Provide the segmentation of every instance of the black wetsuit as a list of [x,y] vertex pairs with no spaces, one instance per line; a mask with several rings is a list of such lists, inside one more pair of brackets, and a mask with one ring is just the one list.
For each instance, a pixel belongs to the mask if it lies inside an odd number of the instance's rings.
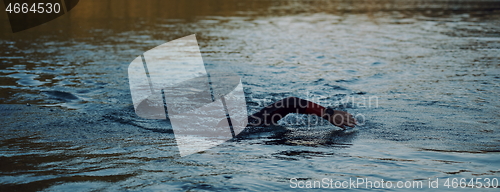
[[252,127],[257,126],[265,126],[276,125],[279,120],[287,115],[287,114],[292,113],[309,114],[307,109],[312,107],[316,107],[320,105],[318,105],[306,100],[295,97],[289,97],[284,99],[283,99],[265,107],[258,112],[253,114],[248,117],[248,126]]

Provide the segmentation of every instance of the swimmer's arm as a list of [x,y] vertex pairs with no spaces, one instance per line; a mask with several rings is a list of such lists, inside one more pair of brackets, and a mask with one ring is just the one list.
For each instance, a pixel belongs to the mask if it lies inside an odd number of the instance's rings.
[[326,110],[330,110],[318,104],[308,101],[307,107],[305,111],[306,114],[313,114],[323,118],[327,120],[334,125],[346,130],[346,126],[350,127],[354,127],[357,124],[355,119],[352,114],[349,113],[344,111],[336,110],[332,110],[328,111]]
[[343,128],[341,129],[346,129],[346,126],[350,127],[354,127],[357,123],[353,115],[347,112],[338,110],[333,110],[333,115],[325,115],[323,118],[327,119],[328,121],[336,126]]
[[337,110],[333,110],[333,114],[331,109],[327,112],[328,108],[322,106],[313,102],[302,99],[295,97],[288,97],[270,105],[262,109],[258,112],[254,114],[249,117],[249,122],[254,121],[258,121],[251,126],[256,126],[260,125],[266,126],[270,124],[268,123],[277,124],[278,120],[290,113],[312,114],[323,118],[327,120],[334,125],[342,128],[346,130],[346,126],[353,127],[357,124],[354,118],[350,113],[343,111]]

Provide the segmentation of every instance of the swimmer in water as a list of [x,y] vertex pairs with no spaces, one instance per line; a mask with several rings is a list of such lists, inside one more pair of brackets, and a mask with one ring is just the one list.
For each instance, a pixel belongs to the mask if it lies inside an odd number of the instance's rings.
[[322,106],[313,102],[302,99],[295,97],[288,97],[272,104],[262,109],[258,112],[248,117],[248,126],[252,127],[263,126],[277,125],[279,120],[284,117],[289,113],[310,114],[318,116],[323,118],[327,120],[334,125],[339,127],[345,130],[346,126],[349,127],[353,127],[357,124],[355,118],[349,113],[344,111],[334,110],[331,108]]

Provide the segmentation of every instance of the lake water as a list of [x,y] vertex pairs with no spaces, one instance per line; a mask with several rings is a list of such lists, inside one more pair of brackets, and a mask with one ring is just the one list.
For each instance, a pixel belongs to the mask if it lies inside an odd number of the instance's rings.
[[[367,190],[367,182],[391,181],[393,186],[378,186],[387,190],[398,190],[397,181],[405,184],[423,182],[423,188],[403,186],[403,190],[429,190],[429,182],[438,180],[439,190],[470,190],[471,186],[458,186],[460,179],[479,179],[486,186],[486,177],[496,187],[500,178],[500,1],[318,1],[210,1],[140,1],[97,0],[81,2],[69,13],[51,22],[15,34],[11,32],[5,15],[1,15],[0,60],[0,107],[1,111],[0,160],[0,191],[49,191],[125,191],[257,191],[298,190],[316,181],[366,181],[351,190]],[[127,67],[134,58],[158,45],[192,34],[196,34],[205,65],[237,74],[242,78],[249,115],[273,102],[291,96],[312,100],[326,106],[332,105],[356,115],[361,125],[344,131],[331,125],[308,123],[310,116],[291,114],[281,121],[283,132],[264,131],[242,140],[230,141],[206,151],[183,157],[179,156],[169,120],[149,120],[138,117],[133,110],[128,81]],[[322,187],[331,187],[328,182],[322,182]]]

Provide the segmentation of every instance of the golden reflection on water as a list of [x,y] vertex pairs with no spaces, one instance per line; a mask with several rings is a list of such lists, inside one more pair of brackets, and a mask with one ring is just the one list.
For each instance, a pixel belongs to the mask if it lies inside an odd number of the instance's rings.
[[36,37],[40,35],[56,35],[64,37],[73,37],[88,36],[88,30],[97,29],[109,29],[116,32],[133,30],[136,23],[148,21],[152,24],[171,19],[183,19],[179,22],[188,22],[201,16],[254,16],[277,15],[324,12],[338,15],[343,14],[350,14],[365,13],[371,16],[378,12],[387,12],[396,11],[408,14],[419,13],[433,15],[442,15],[448,12],[465,12],[491,10],[500,9],[500,3],[493,1],[440,1],[436,2],[431,0],[415,1],[371,0],[343,0],[321,1],[282,1],[248,0],[244,1],[222,0],[205,1],[201,0],[188,0],[184,1],[172,0],[87,0],[79,2],[73,10],[54,20],[39,26],[14,34],[12,33],[6,14],[0,14],[0,33],[3,39],[10,38],[14,39]]
[[221,0],[211,1],[201,1],[189,0],[185,1],[165,0],[147,0],[143,1],[131,0],[89,0],[87,1],[80,1],[74,9],[62,16],[54,20],[39,26],[21,32],[13,35],[6,14],[0,14],[0,20],[2,37],[10,37],[15,38],[25,37],[42,33],[48,35],[62,30],[65,35],[73,37],[78,36],[85,35],[87,30],[96,29],[111,29],[115,31],[124,31],[131,30],[136,22],[155,20],[182,19],[188,21],[199,16],[208,16],[212,15],[217,16],[243,15],[247,12],[254,11],[271,6],[271,1],[247,1],[243,3],[236,1]]

